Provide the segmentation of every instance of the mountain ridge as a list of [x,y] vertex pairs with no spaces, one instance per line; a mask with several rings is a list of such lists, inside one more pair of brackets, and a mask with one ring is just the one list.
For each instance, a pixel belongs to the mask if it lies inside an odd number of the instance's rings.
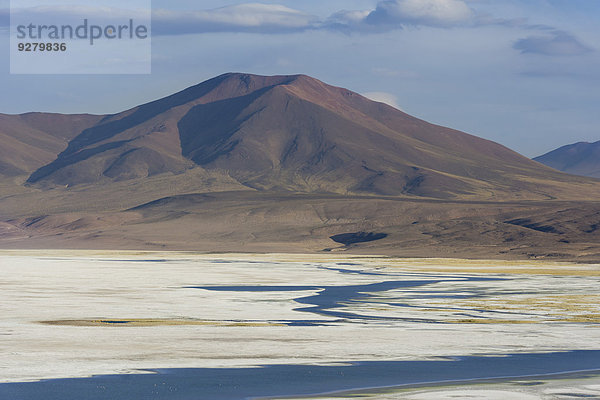
[[558,148],[541,156],[534,158],[534,160],[548,166],[570,174],[600,178],[600,141],[591,143],[589,142],[580,142]]
[[[136,179],[166,173],[177,175],[195,167],[220,173],[224,178],[231,177],[250,189],[359,194],[423,196],[438,198],[453,198],[463,196],[499,198],[514,197],[542,198],[555,196],[556,187],[569,183],[566,178],[496,143],[418,119],[382,103],[375,102],[347,89],[331,86],[305,75],[262,76],[237,73],[227,73],[163,98],[102,119],[99,123],[84,130],[72,140],[56,159],[33,172],[28,179],[29,184],[64,185],[93,184],[118,180]],[[583,180],[572,184],[589,185]]]

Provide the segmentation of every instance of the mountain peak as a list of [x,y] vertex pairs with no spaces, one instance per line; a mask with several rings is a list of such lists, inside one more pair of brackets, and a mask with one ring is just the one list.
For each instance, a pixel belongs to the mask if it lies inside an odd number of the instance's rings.
[[209,82],[213,82],[219,86],[223,92],[227,91],[233,97],[244,95],[259,90],[279,86],[285,86],[294,90],[298,93],[304,93],[313,92],[318,93],[321,97],[338,93],[345,93],[348,95],[358,95],[348,90],[329,85],[313,77],[302,74],[265,76],[245,73],[229,72],[202,83],[196,86],[204,85]]

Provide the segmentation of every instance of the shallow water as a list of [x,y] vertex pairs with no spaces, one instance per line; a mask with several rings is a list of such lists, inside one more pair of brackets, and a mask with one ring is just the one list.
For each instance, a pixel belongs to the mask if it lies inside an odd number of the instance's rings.
[[433,383],[449,381],[462,382],[471,380],[516,377],[546,376],[567,371],[600,370],[600,351],[576,351],[560,353],[532,354],[521,354],[502,357],[465,357],[441,361],[375,361],[326,366],[310,365],[270,365],[257,368],[207,369],[177,369],[157,370],[155,374],[98,376],[91,378],[53,380],[40,382],[0,384],[0,398],[16,400],[36,400],[43,392],[43,398],[49,400],[78,399],[194,399],[227,400],[267,397],[294,396],[343,391],[360,388],[371,388]]
[[69,398],[156,399],[240,399],[252,396],[283,396],[440,381],[555,374],[576,370],[600,369],[600,340],[598,276],[566,275],[559,276],[431,272],[408,264],[392,267],[377,260],[282,261],[260,256],[185,256],[68,256],[62,257],[0,256],[0,337],[0,383],[0,399]]
[[[349,312],[333,311],[342,308],[346,308],[353,303],[368,303],[380,294],[391,291],[409,288],[413,288],[440,283],[445,281],[441,278],[436,280],[426,280],[416,281],[407,279],[399,281],[394,280],[360,285],[308,286],[191,286],[186,288],[225,292],[285,292],[318,291],[316,295],[294,298],[295,302],[313,306],[295,308],[294,311],[314,313],[319,316],[333,317],[342,319],[346,322],[353,322],[371,320],[405,320],[414,321],[414,318],[389,317],[377,315],[363,315]],[[372,273],[335,268],[326,268],[327,270],[340,272],[346,274],[356,274],[392,278],[393,274]],[[468,295],[430,295],[429,298],[474,298],[483,294],[470,294]],[[500,280],[501,278],[486,278],[466,277],[461,279],[474,282],[483,281]],[[386,301],[386,304],[398,307],[408,307],[407,305]],[[436,320],[421,320],[432,323]],[[451,281],[456,282],[456,277],[452,277]],[[428,296],[420,296],[425,299]]]

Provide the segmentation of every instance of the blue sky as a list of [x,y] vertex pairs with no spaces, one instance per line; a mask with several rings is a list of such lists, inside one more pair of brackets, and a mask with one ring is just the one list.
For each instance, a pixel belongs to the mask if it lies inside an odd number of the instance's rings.
[[0,1],[0,47],[5,61],[0,66],[0,113],[18,113],[30,111],[112,113],[161,97],[225,72],[234,71],[269,75],[303,73],[397,105],[412,115],[499,142],[528,156],[536,156],[559,146],[573,142],[600,140],[600,0],[281,0],[255,2],[216,0],[153,0],[153,62],[152,75],[9,75],[9,38],[6,32],[8,0]]

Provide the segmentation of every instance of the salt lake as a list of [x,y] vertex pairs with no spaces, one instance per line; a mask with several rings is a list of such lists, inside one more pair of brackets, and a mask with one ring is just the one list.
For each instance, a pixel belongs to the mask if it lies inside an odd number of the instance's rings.
[[48,251],[0,251],[0,349],[0,399],[58,399],[191,399],[302,398],[447,398],[469,392],[469,398],[495,398],[569,398],[600,395],[600,266],[535,262],[400,259],[337,255],[271,255]]

